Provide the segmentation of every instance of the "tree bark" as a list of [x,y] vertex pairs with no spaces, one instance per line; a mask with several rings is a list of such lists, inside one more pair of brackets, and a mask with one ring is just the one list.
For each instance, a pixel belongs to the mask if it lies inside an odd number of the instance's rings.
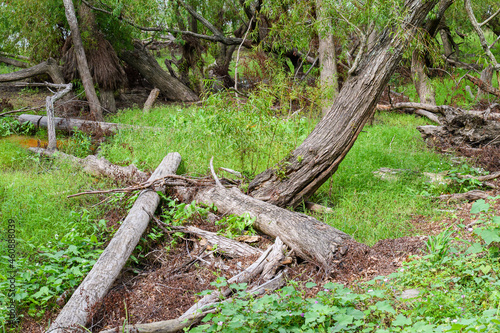
[[186,202],[196,201],[208,204],[214,204],[220,213],[242,215],[246,214],[255,219],[253,226],[258,230],[272,237],[280,237],[287,246],[294,250],[296,254],[305,260],[309,260],[328,271],[331,264],[331,259],[338,254],[339,249],[346,239],[350,239],[350,236],[332,227],[306,215],[281,208],[245,195],[235,188],[227,189],[220,186],[212,188],[191,189],[183,188],[175,188],[176,195]]
[[22,68],[28,68],[31,66],[26,62],[20,61],[18,60],[3,56],[0,56],[0,63],[2,63],[2,62],[9,65]]
[[96,121],[102,121],[103,117],[100,103],[95,90],[94,85],[87,61],[79,29],[74,7],[72,0],[63,0],[65,9],[66,17],[69,25],[74,46],[74,50],[77,60],[78,69],[85,91],[89,104],[91,117]]
[[51,157],[56,157],[68,160],[78,166],[83,168],[83,171],[95,176],[104,176],[115,180],[119,182],[132,183],[138,183],[145,182],[148,178],[146,173],[139,170],[133,165],[131,165],[124,167],[112,164],[106,159],[102,157],[100,158],[94,155],[90,155],[83,159],[60,152],[55,153],[39,147],[33,147],[28,149],[35,153],[45,155]]
[[[100,122],[89,121],[78,119],[67,118],[63,118],[55,117],[55,128],[62,131],[71,132],[76,128],[87,133],[101,133],[105,134],[117,132],[118,129],[123,128],[133,128],[133,125],[127,125],[114,123]],[[47,117],[27,114],[23,114],[18,117],[19,122],[23,123],[28,121],[32,123],[36,126],[46,128],[48,127],[48,121]]]
[[264,200],[281,207],[298,205],[301,201],[313,194],[335,171],[354,143],[367,120],[373,113],[378,99],[391,76],[410,40],[414,35],[417,28],[421,26],[427,14],[436,5],[437,0],[426,1],[418,0],[409,0],[404,7],[408,14],[404,19],[399,29],[386,29],[382,35],[379,43],[369,51],[354,73],[345,82],[330,111],[319,123],[306,140],[285,159],[272,168],[265,171],[257,176],[249,186],[249,193],[257,199]]
[[117,109],[116,108],[116,102],[114,97],[114,93],[112,90],[100,89],[100,101],[102,108],[103,109],[111,113],[115,113]]
[[127,64],[139,71],[142,76],[150,83],[161,91],[164,96],[171,100],[176,101],[192,102],[199,100],[197,95],[180,81],[170,75],[161,68],[155,58],[144,48],[140,42],[134,41],[134,50],[124,50],[120,56]]
[[[83,282],[79,286],[47,331],[53,333],[62,333],[72,328],[77,329],[87,324],[93,307],[102,300],[119,274],[149,223],[150,215],[154,214],[160,200],[159,196],[155,191],[147,190],[140,194],[126,218]],[[182,159],[178,153],[170,153],[164,159],[149,179],[151,181],[175,173]],[[166,188],[160,190],[164,192]]]
[[3,74],[0,75],[0,82],[11,82],[23,80],[37,76],[45,74],[49,75],[55,84],[65,84],[65,80],[60,67],[59,67],[54,59],[50,58],[48,60],[29,68],[28,68],[11,73]]
[[[320,81],[321,89],[324,91],[325,97],[322,101],[322,113],[324,117],[329,110],[338,92],[338,83],[337,62],[335,50],[335,46],[333,36],[329,31],[333,28],[327,23],[327,30],[324,35],[320,30],[319,35],[319,44],[318,48],[320,69]],[[323,7],[323,0],[316,0],[316,5],[317,21],[324,21],[328,20],[328,16]]]

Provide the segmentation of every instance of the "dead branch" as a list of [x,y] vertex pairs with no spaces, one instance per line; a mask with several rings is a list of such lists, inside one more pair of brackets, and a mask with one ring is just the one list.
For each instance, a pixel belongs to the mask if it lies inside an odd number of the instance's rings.
[[[233,277],[227,281],[228,285],[232,284],[245,283],[249,281],[259,274],[264,271],[268,263],[272,261],[274,265],[278,262],[273,255],[282,256],[285,249],[285,246],[278,236],[274,244],[267,249],[254,263],[242,272]],[[207,307],[219,300],[221,296],[224,298],[228,297],[233,291],[229,288],[220,292],[214,291],[209,295],[205,296],[183,314],[179,319],[187,319],[199,310],[203,311]],[[268,272],[270,268],[266,268]]]
[[459,193],[443,195],[439,196],[438,199],[442,201],[448,201],[446,202],[455,201],[474,201],[480,199],[486,199],[491,195],[486,192],[478,190],[474,190],[464,193]]
[[188,233],[202,237],[213,247],[217,246],[216,247],[216,251],[221,253],[223,255],[233,258],[250,256],[258,254],[262,254],[263,251],[257,248],[247,245],[247,244],[218,235],[215,233],[207,231],[191,226],[183,227],[185,226],[169,226],[170,228],[181,232]]
[[32,147],[29,150],[35,153],[51,157],[55,157],[65,159],[70,161],[74,164],[83,167],[83,171],[84,171],[95,176],[103,176],[111,178],[118,181],[135,182],[145,182],[148,178],[147,173],[140,171],[133,165],[125,167],[112,164],[106,159],[102,157],[100,158],[94,155],[90,155],[83,159],[60,152],[54,153],[42,148]]
[[184,187],[199,186],[210,186],[214,185],[205,181],[197,181],[186,177],[175,175],[168,175],[161,178],[154,179],[153,181],[148,180],[148,181],[135,185],[124,188],[106,190],[88,191],[82,192],[67,196],[69,198],[85,195],[94,194],[121,193],[128,193],[142,190],[151,189],[155,190],[162,187],[169,186],[180,186]]
[[12,66],[23,68],[27,68],[31,66],[27,63],[23,61],[16,60],[9,57],[3,56],[0,55],[0,63],[2,62]]
[[466,74],[466,78],[483,91],[493,95],[499,98],[500,98],[500,89],[496,88],[484,81],[474,77],[468,74]]
[[143,111],[144,113],[148,113],[152,107],[158,96],[160,92],[161,91],[157,88],[154,88],[150,93],[144,105]]

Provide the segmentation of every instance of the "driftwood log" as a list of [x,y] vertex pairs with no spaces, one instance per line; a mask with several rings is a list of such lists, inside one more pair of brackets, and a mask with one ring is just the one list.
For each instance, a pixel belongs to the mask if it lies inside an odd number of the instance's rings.
[[255,218],[254,227],[265,234],[274,237],[280,237],[286,245],[302,258],[313,262],[328,271],[331,259],[338,255],[344,240],[351,239],[349,235],[317,220],[312,217],[296,212],[290,211],[245,195],[235,188],[226,189],[220,186],[209,188],[192,189],[177,186],[174,190],[175,194],[185,202],[190,202],[194,200],[198,202],[216,205],[220,213],[240,215],[248,214],[251,218]]
[[[122,269],[146,228],[152,215],[159,204],[160,198],[156,191],[146,190],[140,194],[126,218],[90,272],[74,293],[68,302],[61,311],[56,319],[51,325],[47,332],[55,333],[85,331],[82,327],[88,323],[93,307],[103,299]],[[181,161],[179,153],[170,153],[163,160],[151,176],[150,181],[175,173]]]
[[28,150],[38,154],[65,159],[70,161],[76,165],[83,167],[83,171],[95,176],[102,176],[114,179],[115,180],[130,183],[130,182],[139,183],[146,181],[148,177],[146,173],[139,170],[133,164],[125,167],[119,166],[111,163],[106,159],[102,157],[100,158],[94,155],[90,155],[83,159],[61,152],[52,152],[42,148],[37,147],[33,147]]

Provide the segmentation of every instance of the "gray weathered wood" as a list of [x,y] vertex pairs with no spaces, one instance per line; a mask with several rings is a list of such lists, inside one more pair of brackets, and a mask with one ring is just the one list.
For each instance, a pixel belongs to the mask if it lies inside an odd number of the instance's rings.
[[[61,311],[56,319],[51,325],[47,332],[62,333],[69,327],[74,328],[74,332],[89,322],[92,308],[103,299],[115,280],[139,241],[150,220],[150,215],[154,214],[160,200],[159,196],[155,191],[145,190],[140,194],[126,218],[90,272],[74,293],[68,302]],[[149,182],[170,174],[175,174],[181,160],[179,153],[169,153],[150,177]]]
[[133,165],[131,165],[124,167],[113,164],[103,157],[100,158],[94,155],[90,155],[83,159],[67,154],[60,152],[55,153],[39,147],[33,147],[28,149],[35,153],[53,157],[56,157],[66,159],[79,166],[83,167],[83,171],[84,171],[95,176],[104,176],[119,181],[123,181],[137,183],[145,182],[148,178],[146,173],[139,170]]
[[[129,125],[114,123],[102,122],[98,122],[78,119],[70,118],[66,118],[54,117],[55,125],[56,129],[68,132],[72,132],[75,127],[79,130],[86,132],[91,132],[100,131],[105,133],[108,132],[117,132],[121,128],[133,128],[133,125]],[[17,117],[20,123],[28,122],[28,121],[32,123],[36,126],[46,128],[48,127],[48,118],[44,116],[40,116],[28,114],[23,114]]]
[[290,211],[245,195],[235,188],[228,189],[217,186],[212,188],[201,188],[196,190],[181,188],[176,189],[177,195],[183,198],[183,200],[189,202],[193,200],[208,204],[214,204],[220,213],[240,215],[248,214],[251,218],[255,218],[254,227],[264,233],[273,237],[280,237],[286,245],[292,249],[296,254],[304,259],[309,260],[328,270],[331,260],[345,240],[351,237],[345,233],[304,214]]
[[182,226],[177,227],[172,227],[172,228],[179,231],[196,235],[205,238],[209,244],[217,246],[217,252],[229,257],[234,258],[256,255],[260,255],[263,251],[261,249],[253,247],[244,243],[221,236],[220,236],[215,233],[207,231],[191,226],[184,227]]
[[102,111],[100,102],[97,96],[85,53],[83,44],[74,7],[73,0],[63,0],[66,16],[71,32],[71,37],[73,42],[74,50],[77,61],[78,71],[89,103],[90,113],[94,121],[102,121],[103,119]]

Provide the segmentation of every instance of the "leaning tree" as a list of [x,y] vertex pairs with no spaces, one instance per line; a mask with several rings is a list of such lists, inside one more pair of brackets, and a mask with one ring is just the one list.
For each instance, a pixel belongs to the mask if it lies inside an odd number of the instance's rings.
[[374,112],[377,101],[409,43],[424,21],[427,15],[439,1],[408,0],[392,2],[392,10],[399,14],[382,30],[376,43],[359,57],[359,64],[350,70],[350,74],[329,111],[303,143],[275,166],[262,172],[250,183],[248,191],[254,197],[282,207],[298,205],[301,201],[314,193],[336,170],[354,143],[366,122]]

